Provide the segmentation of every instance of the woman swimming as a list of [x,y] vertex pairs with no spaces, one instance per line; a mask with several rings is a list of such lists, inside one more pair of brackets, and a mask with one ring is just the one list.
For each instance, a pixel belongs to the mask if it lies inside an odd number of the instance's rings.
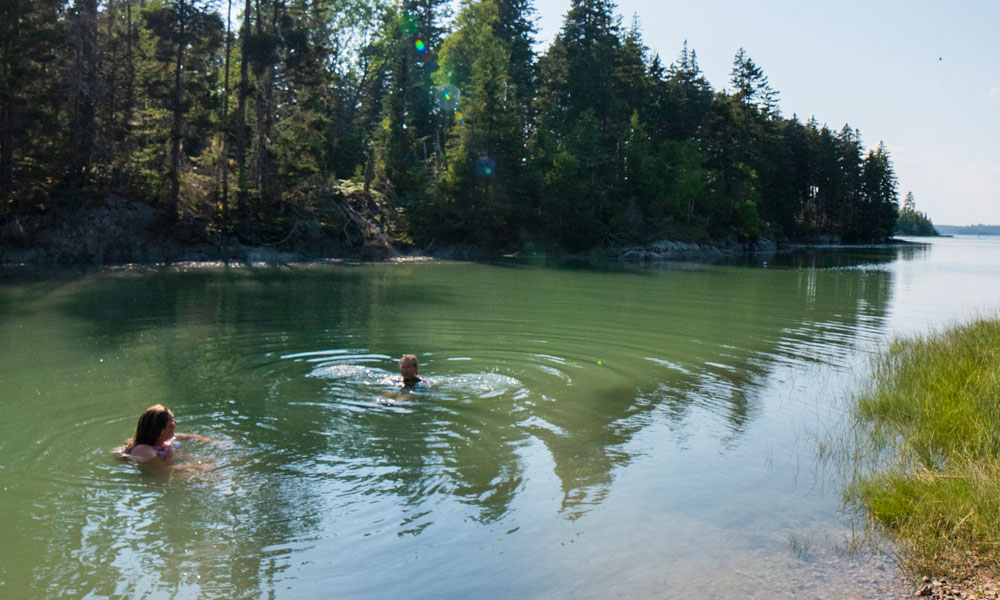
[[141,463],[156,460],[167,462],[171,461],[180,446],[178,439],[192,439],[204,442],[213,442],[208,438],[193,434],[175,433],[176,421],[172,412],[164,406],[157,404],[147,409],[139,418],[134,437],[125,444],[121,451],[121,456],[129,458]]

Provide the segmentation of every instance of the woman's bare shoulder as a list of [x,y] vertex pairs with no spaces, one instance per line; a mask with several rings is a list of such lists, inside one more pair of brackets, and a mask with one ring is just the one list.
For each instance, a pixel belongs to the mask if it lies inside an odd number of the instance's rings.
[[131,449],[126,456],[140,461],[158,458],[158,456],[155,450],[152,446],[145,444],[139,444],[131,448]]

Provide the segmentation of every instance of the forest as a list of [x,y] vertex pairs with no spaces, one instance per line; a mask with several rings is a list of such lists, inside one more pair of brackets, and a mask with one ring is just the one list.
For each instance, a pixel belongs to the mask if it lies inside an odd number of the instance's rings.
[[539,50],[530,0],[132,0],[6,0],[0,7],[0,224],[73,222],[90,209],[126,204],[152,211],[155,230],[190,243],[233,238],[247,244],[291,244],[313,235],[336,240],[379,234],[399,247],[462,244],[513,252],[534,248],[577,252],[660,240],[805,240],[834,235],[847,242],[883,241],[891,235],[897,216],[897,184],[890,153],[881,143],[867,151],[858,130],[784,116],[763,69],[741,48],[736,50],[727,87],[713,90],[686,41],[672,62],[651,51],[643,41],[638,16],[625,26],[612,0],[573,0],[555,40]]

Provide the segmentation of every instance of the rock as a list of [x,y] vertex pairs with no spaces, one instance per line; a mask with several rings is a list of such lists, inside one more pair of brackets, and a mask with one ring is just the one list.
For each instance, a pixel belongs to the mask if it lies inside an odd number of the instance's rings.
[[669,253],[673,252],[676,248],[676,244],[674,242],[666,240],[662,240],[654,242],[650,245],[651,250],[658,254]]
[[933,587],[925,583],[915,594],[915,596],[922,597],[931,596],[933,593]]
[[389,259],[392,254],[392,248],[378,240],[371,240],[365,242],[360,251],[360,259],[370,261],[383,261]]
[[635,248],[629,248],[623,252],[621,256],[622,260],[629,262],[639,262],[643,260],[645,253],[641,249]]
[[777,252],[777,245],[773,241],[766,239],[761,238],[756,242],[754,250],[758,253],[763,253],[772,254]]

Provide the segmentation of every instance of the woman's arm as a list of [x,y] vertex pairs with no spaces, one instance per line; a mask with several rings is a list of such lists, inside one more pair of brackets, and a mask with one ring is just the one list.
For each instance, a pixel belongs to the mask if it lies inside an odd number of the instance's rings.
[[214,468],[214,464],[209,464],[203,463],[200,461],[197,463],[189,463],[177,464],[169,465],[168,468],[174,470],[206,470]]
[[207,443],[211,443],[215,441],[206,437],[195,434],[181,433],[175,433],[174,438],[183,440],[187,439],[194,440]]

